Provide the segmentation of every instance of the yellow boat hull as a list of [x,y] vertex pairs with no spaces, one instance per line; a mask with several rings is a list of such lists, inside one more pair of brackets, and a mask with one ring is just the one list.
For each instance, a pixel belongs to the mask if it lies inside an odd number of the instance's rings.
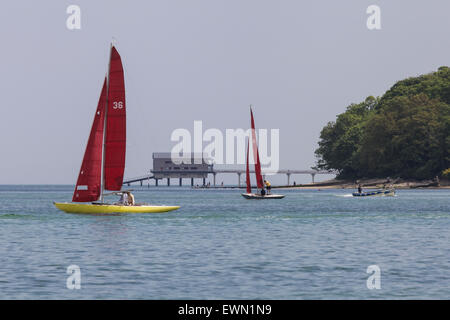
[[53,203],[57,208],[67,213],[74,213],[97,214],[124,213],[160,213],[167,212],[179,209],[179,206],[164,206],[142,205],[129,206],[106,204],[90,204],[68,203]]

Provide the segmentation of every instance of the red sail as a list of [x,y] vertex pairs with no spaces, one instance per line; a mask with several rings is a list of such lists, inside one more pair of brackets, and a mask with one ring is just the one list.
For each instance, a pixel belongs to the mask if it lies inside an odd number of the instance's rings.
[[125,97],[124,74],[120,56],[115,47],[111,47],[111,57],[109,71],[108,106],[106,124],[104,177],[105,189],[119,191],[122,187],[125,164],[126,142],[126,112]]
[[106,101],[106,79],[105,79],[99,100],[98,105],[91,130],[88,142],[86,148],[81,168],[79,174],[72,201],[75,202],[89,202],[98,200],[100,194],[101,184],[102,148],[103,141],[104,121]]
[[249,149],[250,139],[249,139],[247,147],[246,167],[246,191],[247,193],[251,193],[251,183],[250,179],[249,164]]
[[261,167],[258,150],[256,139],[256,135],[255,128],[253,113],[250,107],[251,117],[251,128],[252,136],[253,150],[255,165],[255,172],[257,183],[257,188],[262,190],[263,186],[263,181],[261,173]]

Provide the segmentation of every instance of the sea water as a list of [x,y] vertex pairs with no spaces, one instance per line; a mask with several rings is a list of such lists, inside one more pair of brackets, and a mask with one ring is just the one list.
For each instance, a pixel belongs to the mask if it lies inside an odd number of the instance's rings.
[[[134,187],[136,201],[154,204],[181,205],[179,210],[161,214],[87,215],[62,213],[53,206],[53,201],[71,201],[73,186],[0,186],[0,299],[432,299],[450,299],[450,190],[399,190],[396,197],[352,198],[350,190],[273,190],[287,196],[281,200],[244,200],[239,189],[193,189],[186,187]],[[78,266],[80,289],[72,289],[68,266]],[[370,284],[376,275],[379,289]]]

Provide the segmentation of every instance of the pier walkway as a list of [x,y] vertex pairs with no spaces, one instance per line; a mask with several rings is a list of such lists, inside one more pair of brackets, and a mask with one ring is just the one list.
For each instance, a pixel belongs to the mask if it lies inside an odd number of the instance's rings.
[[[182,179],[191,179],[191,186],[194,186],[194,178],[189,175],[195,173],[195,175],[202,174],[206,176],[212,173],[213,177],[213,186],[216,186],[216,178],[217,174],[237,174],[238,182],[238,187],[242,186],[241,185],[241,175],[245,175],[246,171],[242,169],[215,169],[211,168],[210,170],[199,172],[200,171],[191,172],[188,170],[180,170],[178,179],[180,187],[182,184]],[[332,171],[318,170],[311,170],[281,169],[277,171],[271,171],[262,169],[262,175],[271,174],[269,175],[278,174],[285,174],[287,178],[287,185],[290,185],[290,179],[291,175],[303,174],[307,174],[311,175],[312,183],[314,183],[314,179],[316,175],[321,174],[335,174],[337,173]],[[164,175],[165,171],[154,171],[152,170],[149,174],[124,180],[123,184],[128,186],[132,183],[137,183],[138,181],[142,187],[144,181],[148,181],[154,178],[157,187],[159,183],[158,180],[163,180],[160,178],[155,178],[154,173],[157,173],[159,176]],[[167,173],[167,177],[163,177],[167,180],[167,185],[170,186],[170,179],[173,178],[173,171]],[[204,186],[206,182],[206,178],[202,178]],[[254,170],[250,170],[250,173],[254,173]]]

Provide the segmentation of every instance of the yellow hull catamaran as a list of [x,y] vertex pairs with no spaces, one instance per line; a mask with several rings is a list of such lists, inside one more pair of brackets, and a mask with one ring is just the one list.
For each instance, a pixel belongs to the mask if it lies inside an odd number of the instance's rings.
[[175,210],[179,208],[179,206],[163,206],[141,205],[127,206],[102,203],[96,204],[88,204],[66,203],[55,203],[56,207],[61,210],[68,213],[100,214],[121,213],[162,213]]
[[126,119],[124,73],[121,58],[115,47],[111,44],[109,67],[105,78],[86,149],[71,203],[53,203],[57,208],[68,213],[104,214],[115,213],[160,213],[175,210],[180,206],[173,206],[138,204],[109,204],[104,202],[105,190],[117,191],[112,194],[119,194],[123,184],[123,177],[125,165],[126,137]]

